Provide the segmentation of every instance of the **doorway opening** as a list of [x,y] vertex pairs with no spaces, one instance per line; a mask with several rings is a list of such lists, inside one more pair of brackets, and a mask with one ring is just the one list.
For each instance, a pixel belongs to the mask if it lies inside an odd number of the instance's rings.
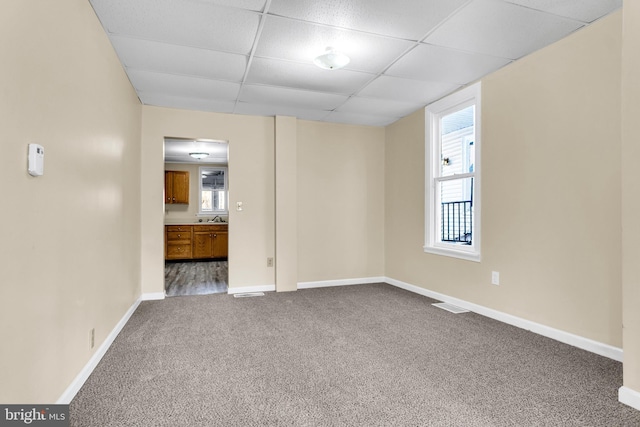
[[164,161],[165,175],[164,200],[165,286],[165,296],[202,295],[228,292],[228,223],[229,219],[228,200],[228,142],[219,140],[164,137]]

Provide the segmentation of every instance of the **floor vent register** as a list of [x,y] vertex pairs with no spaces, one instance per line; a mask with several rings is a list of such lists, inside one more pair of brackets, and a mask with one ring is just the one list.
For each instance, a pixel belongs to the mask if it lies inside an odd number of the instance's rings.
[[469,310],[453,305],[453,304],[441,302],[442,303],[433,303],[432,305],[450,312],[456,314],[464,313],[469,312]]

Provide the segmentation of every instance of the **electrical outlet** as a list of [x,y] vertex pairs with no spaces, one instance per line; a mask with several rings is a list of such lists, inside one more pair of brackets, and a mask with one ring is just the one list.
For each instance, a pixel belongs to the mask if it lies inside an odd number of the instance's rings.
[[273,267],[274,265],[274,259],[272,257],[268,257],[267,260],[267,267]]
[[499,285],[500,283],[500,276],[499,272],[493,271],[492,270],[491,279],[491,283],[494,285]]
[[90,331],[90,348],[93,349],[95,345],[95,328],[92,328]]

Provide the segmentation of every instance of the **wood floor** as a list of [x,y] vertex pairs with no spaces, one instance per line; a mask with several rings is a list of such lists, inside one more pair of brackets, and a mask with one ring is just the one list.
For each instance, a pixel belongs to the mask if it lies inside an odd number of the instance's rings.
[[202,295],[218,293],[226,293],[228,289],[228,264],[226,260],[223,261],[205,261],[185,262],[165,261],[165,288],[166,296]]

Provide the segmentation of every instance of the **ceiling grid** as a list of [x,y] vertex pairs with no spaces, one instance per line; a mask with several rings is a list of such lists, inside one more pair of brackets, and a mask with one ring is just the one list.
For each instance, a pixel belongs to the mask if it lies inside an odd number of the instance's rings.
[[[385,126],[468,84],[572,33],[620,8],[623,0],[401,0],[394,2],[378,0],[89,0],[113,45],[142,104],[182,109],[268,116],[287,115],[303,119],[364,125]],[[314,57],[324,51],[329,45],[350,57],[351,61],[344,69],[321,70],[313,64]]]

